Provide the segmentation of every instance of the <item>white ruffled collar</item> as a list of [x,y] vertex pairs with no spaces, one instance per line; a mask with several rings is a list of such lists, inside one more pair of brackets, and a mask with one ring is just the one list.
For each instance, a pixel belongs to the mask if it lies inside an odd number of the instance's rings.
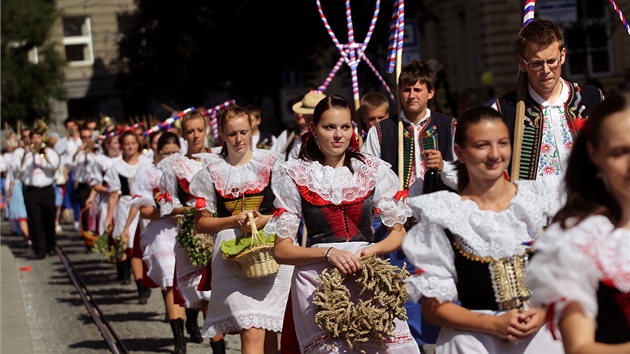
[[503,257],[523,254],[528,247],[529,242],[539,238],[542,234],[542,228],[546,225],[547,219],[545,213],[546,209],[544,200],[545,196],[533,181],[517,181],[518,190],[509,207],[505,210],[498,212],[487,210],[481,210],[476,203],[470,200],[462,200],[461,196],[452,192],[443,191],[411,198],[408,200],[415,216],[419,217],[420,222],[430,222],[450,231],[455,235],[466,252],[482,257],[490,257],[494,259],[499,259]]
[[294,181],[299,186],[307,188],[308,190],[317,194],[322,198],[327,201],[337,205],[343,202],[350,202],[354,200],[359,196],[364,196],[375,188],[379,160],[369,155],[363,155],[365,158],[365,163],[353,158],[351,161],[354,172],[353,174],[348,167],[333,168],[329,166],[325,166],[317,161],[305,161],[301,159],[293,159],[289,161],[284,165],[287,173]]
[[255,149],[251,159],[247,164],[236,167],[229,164],[221,154],[204,154],[202,158],[202,163],[210,173],[215,189],[223,196],[229,198],[235,198],[240,196],[247,191],[259,191],[265,188],[269,183],[273,166],[276,161],[281,155],[267,150]]
[[[161,161],[158,165],[159,168],[163,170],[168,168],[172,170],[178,180],[184,179],[190,182],[195,173],[199,171],[202,167],[202,162],[197,161],[189,158],[184,155],[178,153],[167,157]],[[205,155],[204,153],[199,155]]]
[[118,161],[111,166],[115,168],[119,175],[128,178],[133,178],[142,167],[149,165],[144,161],[140,159],[138,161],[135,165],[131,165],[127,163],[124,159],[120,159],[120,161]]

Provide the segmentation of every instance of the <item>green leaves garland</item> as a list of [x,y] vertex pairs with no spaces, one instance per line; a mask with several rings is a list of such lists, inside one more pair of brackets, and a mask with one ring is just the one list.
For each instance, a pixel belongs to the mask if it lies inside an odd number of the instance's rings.
[[97,238],[94,242],[94,246],[92,251],[101,255],[103,259],[108,261],[108,263],[115,264],[119,262],[122,258],[124,254],[127,244],[127,242],[120,239],[120,237],[115,237],[112,244],[110,246],[110,238],[107,232],[105,232]]
[[186,210],[179,224],[179,230],[176,239],[180,246],[186,248],[192,265],[196,267],[201,266],[205,266],[211,258],[214,244],[214,236],[207,234],[198,234],[195,229],[194,218],[196,210],[191,208]]

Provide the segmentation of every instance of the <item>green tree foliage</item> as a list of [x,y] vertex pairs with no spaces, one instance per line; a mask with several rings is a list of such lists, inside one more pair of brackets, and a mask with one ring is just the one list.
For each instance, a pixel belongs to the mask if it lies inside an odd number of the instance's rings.
[[[65,61],[48,40],[49,34],[58,15],[53,2],[44,0],[2,0],[1,5],[1,53],[2,57],[1,74],[1,88],[2,92],[1,109],[2,119],[15,127],[16,120],[20,120],[26,125],[30,125],[34,119],[48,117],[52,111],[52,99],[65,99],[65,90],[63,86]],[[37,47],[39,54],[39,61],[36,65],[28,60],[28,52]]]

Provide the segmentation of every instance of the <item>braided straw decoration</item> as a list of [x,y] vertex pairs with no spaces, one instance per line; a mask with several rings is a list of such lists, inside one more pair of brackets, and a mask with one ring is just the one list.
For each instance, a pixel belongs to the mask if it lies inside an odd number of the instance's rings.
[[394,318],[404,321],[407,317],[404,305],[408,298],[405,280],[409,275],[404,266],[399,268],[390,264],[388,260],[383,260],[377,257],[365,256],[360,258],[361,270],[355,281],[359,290],[359,300],[350,300],[350,291],[344,284],[345,276],[336,268],[324,270],[318,278],[320,283],[314,294],[313,303],[316,307],[315,321],[320,328],[326,330],[332,339],[343,338],[351,349],[357,348],[360,352],[365,353],[360,347],[364,344],[383,346],[385,340],[394,337]]

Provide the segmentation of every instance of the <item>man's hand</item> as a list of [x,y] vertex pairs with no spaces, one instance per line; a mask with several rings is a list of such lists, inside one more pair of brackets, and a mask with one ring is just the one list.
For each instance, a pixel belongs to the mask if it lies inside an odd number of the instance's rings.
[[444,160],[442,159],[442,155],[440,151],[438,150],[426,150],[425,149],[424,154],[426,157],[427,164],[427,168],[432,169],[434,169],[438,171],[442,171],[444,167]]

